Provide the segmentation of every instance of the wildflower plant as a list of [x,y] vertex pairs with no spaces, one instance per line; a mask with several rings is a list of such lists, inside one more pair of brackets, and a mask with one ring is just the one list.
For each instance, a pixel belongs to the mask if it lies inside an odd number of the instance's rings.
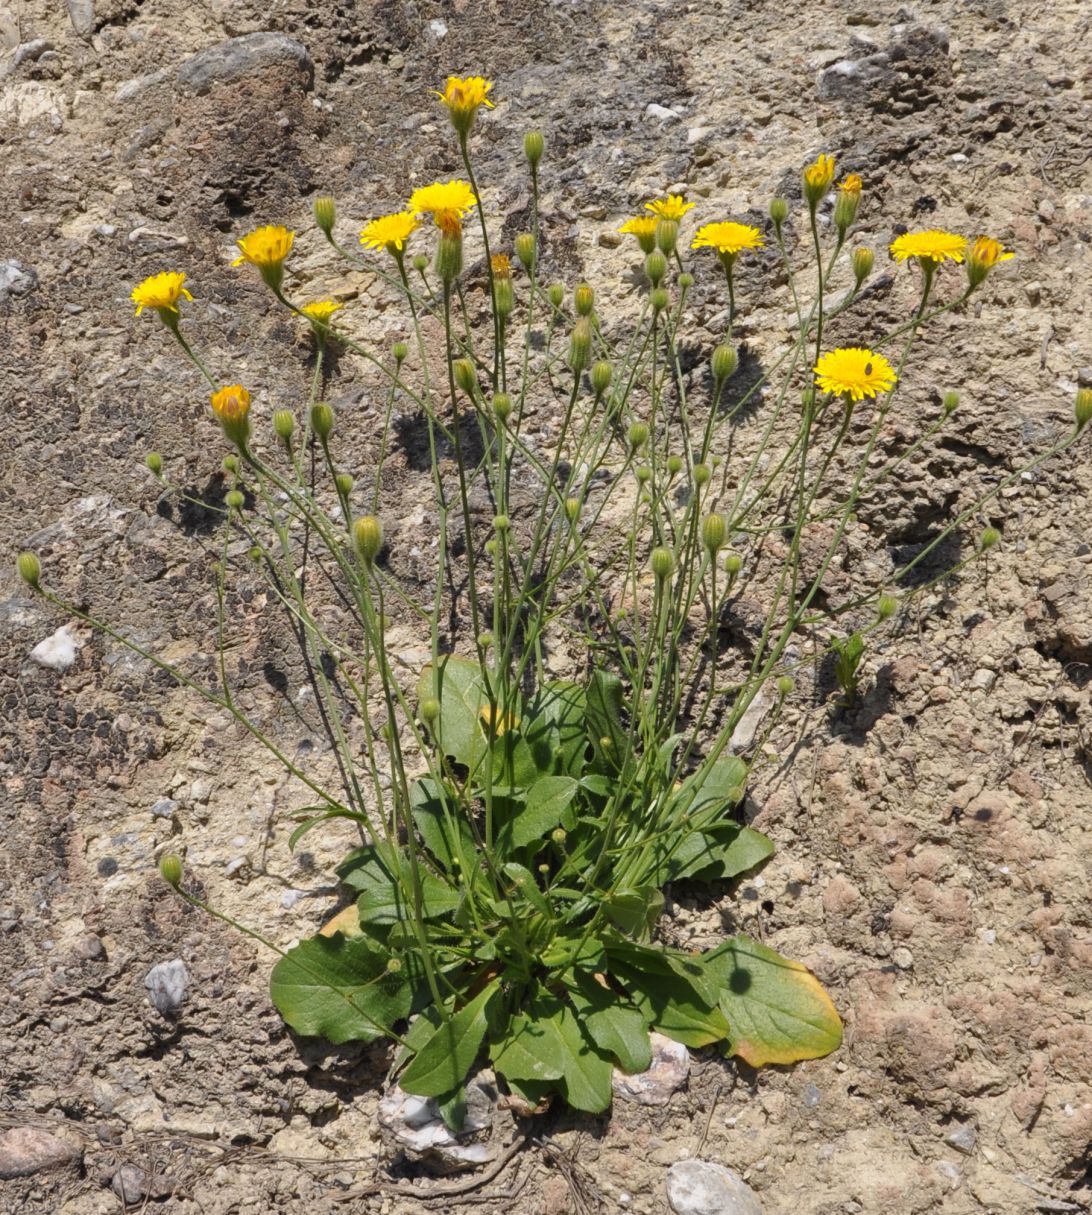
[[[768,231],[715,214],[695,223],[694,204],[676,195],[651,201],[620,227],[635,237],[646,283],[638,320],[623,326],[591,286],[542,285],[538,202],[543,136],[524,136],[532,199],[532,223],[509,251],[493,249],[469,146],[492,83],[452,77],[439,97],[453,124],[463,176],[414,189],[402,210],[368,222],[355,249],[340,242],[333,198],[315,202],[316,223],[335,255],[375,271],[401,302],[410,339],[387,354],[359,344],[341,327],[341,303],[296,300],[291,287],[292,230],[266,225],[237,241],[270,290],[270,301],[311,325],[316,363],[309,399],[264,417],[246,386],[214,378],[184,332],[182,272],[159,273],[132,291],[138,312],[151,307],[208,381],[210,416],[230,448],[224,538],[244,541],[248,574],[223,561],[217,586],[258,571],[304,641],[343,781],[329,788],[287,757],[234,699],[225,662],[218,690],[147,654],[193,690],[234,715],[307,790],[314,804],[295,821],[288,845],[338,819],[354,824],[360,840],[336,870],[354,903],[320,934],[278,951],[271,996],[292,1029],[336,1042],[393,1040],[399,1083],[460,1122],[466,1076],[486,1059],[527,1111],[558,1095],[576,1109],[602,1111],[610,1103],[612,1068],[638,1072],[650,1064],[650,1029],[693,1047],[715,1046],[756,1066],[822,1056],[840,1045],[841,1019],[820,984],[804,967],[741,933],[702,953],[670,943],[664,893],[680,883],[722,889],[770,859],[773,842],[745,821],[743,802],[785,704],[808,665],[831,654],[847,703],[854,699],[868,636],[950,571],[921,573],[939,545],[971,524],[1021,469],[938,530],[912,558],[830,602],[824,581],[856,517],[952,416],[958,397],[900,454],[887,452],[885,424],[899,401],[909,358],[932,321],[961,307],[1008,255],[995,240],[931,231],[897,237],[889,252],[921,267],[917,301],[906,321],[880,333],[863,292],[875,254],[847,245],[864,193],[856,173],[837,186],[830,225],[820,210],[836,179],[835,157],[824,153],[801,174],[802,209],[773,199]],[[383,463],[390,453],[394,404],[417,415],[428,443],[437,565],[422,597],[400,581],[385,557]],[[738,388],[736,262],[763,253],[781,260],[788,285],[787,341],[760,376]],[[326,347],[333,341],[369,366],[388,403],[369,470],[343,468],[338,436],[353,425],[321,398]],[[709,275],[708,248],[725,271],[724,335],[710,351],[705,384],[684,375],[679,353],[695,274]],[[387,638],[395,614],[419,623],[431,654],[407,685]],[[736,739],[743,717],[763,694],[774,707],[747,746]],[[1075,441],[1092,414],[1082,395],[1075,427],[1030,463],[1033,469]],[[337,631],[321,608],[323,588],[333,583],[352,624]],[[437,378],[424,341],[426,320],[444,333],[443,375]],[[32,553],[18,562],[25,581],[59,604]],[[178,857],[165,857],[162,874],[190,902]],[[826,341],[834,322],[859,336],[844,347]],[[361,755],[349,734],[350,713],[366,721]],[[758,617],[744,641],[735,622],[749,603]],[[549,405],[560,414],[548,444],[538,437]],[[790,223],[805,234],[798,253],[788,245]],[[148,468],[169,485],[158,453]],[[478,278],[463,269],[468,241]],[[307,577],[320,552],[323,578]]]

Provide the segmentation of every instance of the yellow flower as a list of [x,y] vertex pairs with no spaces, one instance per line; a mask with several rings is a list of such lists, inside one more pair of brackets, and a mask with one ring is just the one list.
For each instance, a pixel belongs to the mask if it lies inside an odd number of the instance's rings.
[[967,271],[970,288],[974,289],[984,281],[997,262],[1010,260],[1014,255],[1011,251],[1005,251],[999,241],[985,236],[979,236],[970,249],[967,256]]
[[649,254],[655,247],[655,238],[657,226],[660,220],[655,216],[636,216],[626,221],[619,229],[620,233],[634,235],[642,251]]
[[694,203],[686,202],[680,195],[669,195],[665,200],[658,199],[646,204],[644,208],[660,218],[679,222],[688,211],[694,207]]
[[448,76],[444,93],[436,93],[448,108],[451,120],[459,134],[464,136],[469,133],[478,109],[483,104],[488,108],[493,108],[493,104],[487,96],[494,84],[479,76],[462,78],[454,76]]
[[691,245],[692,249],[705,248],[712,248],[722,255],[734,256],[744,249],[762,249],[764,244],[762,236],[757,228],[729,221],[705,224],[699,229]]
[[819,154],[815,162],[805,168],[803,175],[804,195],[810,206],[814,208],[830,189],[835,175],[835,161],[833,156],[828,154]]
[[245,449],[249,434],[250,426],[249,422],[250,394],[246,388],[238,384],[225,386],[210,395],[211,406],[227,438],[237,444],[240,448]]
[[510,259],[506,254],[500,253],[491,256],[491,267],[495,278],[502,279],[510,279],[511,273]]
[[322,326],[327,325],[334,313],[343,309],[344,304],[328,299],[314,302],[305,305],[299,310],[310,319]]
[[164,313],[179,314],[178,301],[182,296],[191,301],[193,297],[184,286],[186,275],[180,272],[165,272],[148,277],[131,291],[131,300],[137,304],[135,315],[139,316],[145,307],[155,308],[162,317]]
[[894,370],[884,356],[865,348],[840,348],[821,355],[814,369],[817,386],[824,392],[847,397],[854,401],[888,392],[898,380]]
[[439,224],[441,214],[453,214],[460,218],[469,210],[478,204],[478,200],[470,186],[464,181],[455,179],[444,183],[434,183],[417,189],[412,193],[407,210],[411,213],[418,214],[431,213]]
[[233,267],[248,262],[258,268],[263,279],[275,292],[279,292],[283,278],[283,264],[291,249],[295,233],[280,225],[267,225],[258,228],[236,242],[242,254],[232,262]]
[[843,193],[859,195],[862,192],[863,184],[861,177],[855,173],[849,173],[843,180],[838,187]]
[[948,259],[958,263],[962,262],[967,243],[966,239],[959,235],[938,230],[930,230],[914,233],[906,233],[896,238],[890,245],[890,252],[896,260],[901,261],[914,257],[923,262],[930,262],[937,265]]
[[488,733],[491,723],[493,727],[493,732],[495,737],[499,738],[509,731],[518,729],[521,720],[510,712],[503,712],[488,705],[484,705],[479,710],[479,716],[485,729]]
[[377,250],[384,249],[396,257],[400,255],[408,238],[419,225],[411,210],[399,213],[383,216],[369,222],[360,234],[360,243]]

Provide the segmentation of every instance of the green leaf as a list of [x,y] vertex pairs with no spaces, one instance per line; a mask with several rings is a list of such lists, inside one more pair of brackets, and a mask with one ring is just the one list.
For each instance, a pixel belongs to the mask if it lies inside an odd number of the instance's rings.
[[635,1008],[620,994],[603,986],[591,975],[581,971],[572,971],[565,979],[578,1018],[597,1045],[614,1056],[622,1070],[631,1073],[645,1071],[651,1064],[651,1047],[646,1022],[639,1010]]
[[562,1044],[564,1072],[562,1081],[563,1093],[569,1105],[577,1109],[595,1113],[606,1109],[610,1104],[612,1096],[612,1063],[610,1058],[598,1048],[581,1026],[571,1007],[562,1003],[559,1020],[559,1036]]
[[688,1046],[699,1047],[728,1038],[730,1024],[714,999],[708,999],[708,985],[701,981],[700,967],[696,959],[684,959],[668,955],[666,951],[624,943],[609,942],[610,971],[624,987],[649,1024],[665,1035]]
[[331,936],[315,935],[289,950],[273,968],[270,987],[272,1000],[290,1027],[301,1035],[323,1037],[336,1045],[351,1040],[368,1042],[384,1036],[395,1023],[409,1015],[417,968],[397,974],[387,973],[388,955],[365,938],[348,938],[338,933]]
[[436,860],[448,873],[463,878],[467,870],[463,868],[462,861],[472,870],[477,854],[473,835],[461,808],[453,797],[446,794],[435,780],[423,778],[413,782],[410,788],[411,813],[423,841]]
[[617,891],[603,901],[604,910],[610,919],[629,936],[639,939],[646,939],[663,912],[664,897],[658,888],[651,886],[641,886],[634,889]]
[[505,1036],[492,1052],[492,1059],[495,1069],[507,1079],[523,1081],[561,1080],[565,1070],[565,1049],[560,1032],[561,1001],[547,993],[538,992],[528,1006],[527,1011],[512,1015]]
[[503,872],[515,885],[520,895],[538,911],[546,917],[551,917],[551,910],[547,901],[541,891],[533,874],[525,867],[517,863],[508,863],[503,866]]
[[493,981],[460,1011],[439,1026],[415,1056],[400,1078],[401,1087],[406,1091],[420,1096],[439,1097],[450,1093],[461,1085],[477,1057],[486,1033],[488,1008],[498,993],[498,983]]
[[586,694],[586,719],[589,738],[599,762],[611,772],[630,772],[635,765],[622,717],[623,690],[621,680],[615,675],[601,671],[594,671],[589,681]]
[[[339,866],[337,872],[342,881],[361,892],[357,902],[361,925],[365,927],[389,926],[409,918],[414,912],[413,884],[409,858],[387,844],[377,844],[358,849]],[[418,868],[422,899],[422,914],[425,919],[437,919],[451,914],[460,905],[461,893],[419,864]]]
[[837,1049],[842,1040],[842,1023],[832,1002],[813,974],[800,964],[745,936],[739,935],[703,957],[704,968],[720,987],[720,1006],[729,1021],[729,1051],[756,1067],[768,1063],[783,1064],[823,1056]]
[[659,871],[663,881],[687,878],[707,882],[730,879],[755,868],[772,856],[775,850],[773,843],[767,836],[751,828],[734,823],[726,823],[705,833],[691,835]]
[[722,815],[733,806],[733,795],[745,786],[748,774],[747,766],[743,760],[733,755],[716,760],[703,777],[700,769],[685,780],[672,799],[672,809],[677,807],[689,816],[689,823],[692,829],[703,830],[722,820]]
[[429,664],[424,668],[418,682],[418,695],[420,700],[436,698],[440,704],[440,716],[434,724],[437,744],[442,753],[467,768],[473,777],[489,752],[489,743],[483,727],[482,713],[489,705],[481,670],[476,662],[452,655],[441,658],[438,669]]
[[506,854],[541,840],[561,822],[563,814],[575,797],[579,787],[578,782],[571,776],[540,776],[527,791],[521,805],[516,808],[514,816],[502,826],[497,839],[498,848]]

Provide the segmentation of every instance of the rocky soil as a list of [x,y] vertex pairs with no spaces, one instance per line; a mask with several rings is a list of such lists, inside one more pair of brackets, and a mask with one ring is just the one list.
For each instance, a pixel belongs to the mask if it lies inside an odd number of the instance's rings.
[[[714,907],[678,899],[669,931],[702,947],[740,926],[808,964],[829,988],[848,1025],[845,1047],[826,1061],[759,1073],[697,1052],[686,1084],[662,1107],[621,1099],[603,1119],[546,1115],[504,1170],[460,1194],[397,1164],[376,1120],[388,1054],[293,1040],[267,999],[268,952],[180,903],[155,875],[164,847],[185,851],[190,877],[215,905],[284,946],[331,914],[336,833],[290,855],[286,814],[305,801],[249,736],[112,639],[64,617],[0,570],[3,706],[0,890],[0,1211],[87,1214],[130,1208],[213,1215],[333,1211],[742,1212],[857,1215],[1087,1210],[1092,1194],[1092,934],[1088,858],[1092,853],[1092,468],[1089,440],[1002,493],[977,522],[1000,528],[1004,542],[869,655],[864,702],[849,715],[801,696],[770,741],[780,758],[751,790],[750,811],[780,849],[763,874]],[[544,223],[548,274],[593,282],[619,318],[634,310],[630,252],[612,234],[641,201],[670,187],[687,191],[705,217],[759,218],[774,192],[798,198],[798,168],[824,150],[866,178],[861,237],[878,251],[880,319],[905,317],[914,292],[881,254],[899,224],[995,233],[1018,251],[969,313],[944,317],[907,381],[904,443],[950,386],[964,395],[953,426],[860,522],[859,544],[907,546],[1065,431],[1077,383],[1092,383],[1092,77],[1087,6],[978,0],[901,9],[888,0],[799,8],[769,3],[560,0],[231,0],[8,0],[0,9],[0,388],[7,426],[0,491],[4,553],[35,546],[53,586],[202,680],[214,678],[217,531],[210,512],[164,497],[142,462],[156,448],[175,482],[211,502],[223,494],[220,438],[205,416],[202,384],[152,319],[133,320],[130,287],[162,268],[185,269],[196,294],[191,327],[224,376],[252,386],[260,416],[307,393],[307,343],[271,310],[255,276],[228,269],[234,238],[261,221],[298,228],[293,286],[343,299],[355,334],[381,345],[404,335],[404,320],[375,276],[334,261],[308,219],[316,192],[337,194],[346,226],[401,205],[412,186],[457,171],[450,133],[431,91],[448,71],[482,72],[496,81],[497,106],[474,138],[493,228],[510,241],[529,213],[519,139],[532,124],[546,132]],[[231,601],[230,659],[244,705],[309,772],[332,763],[289,648],[246,586]],[[344,356],[328,384],[354,468],[365,476],[383,399],[363,368]],[[381,487],[392,532],[408,550],[427,530],[410,439]],[[769,261],[743,277],[746,343],[759,357],[785,319]],[[730,1168],[752,1191],[693,1205],[695,1158]],[[712,346],[722,305],[707,267],[692,300],[693,340]],[[420,659],[421,639],[404,623],[396,640],[407,669]]]

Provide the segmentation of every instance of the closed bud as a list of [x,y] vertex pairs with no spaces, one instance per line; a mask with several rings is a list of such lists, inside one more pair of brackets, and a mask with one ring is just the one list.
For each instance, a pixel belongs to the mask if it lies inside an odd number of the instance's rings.
[[492,632],[484,631],[477,637],[477,643],[480,649],[487,650],[493,646],[495,638]]
[[558,847],[563,847],[567,839],[567,833],[564,828],[558,827],[551,834],[551,841]]
[[637,468],[635,472],[636,477],[639,483],[643,485],[647,483],[651,479],[652,471],[648,466],[642,465]]
[[352,529],[353,541],[357,552],[366,567],[372,567],[382,547],[383,539],[383,530],[381,522],[377,517],[369,515],[360,517],[354,521]]
[[669,306],[670,301],[668,291],[662,288],[656,288],[650,294],[650,302],[655,314],[666,310]]
[[239,462],[237,456],[228,454],[222,461],[222,466],[224,470],[233,475],[238,473],[239,469]]
[[180,885],[183,874],[183,867],[181,859],[176,853],[165,853],[159,860],[159,870],[161,878],[168,884],[175,888]]
[[874,264],[874,255],[871,249],[863,246],[854,249],[852,256],[852,265],[857,287],[859,287],[871,272]]
[[245,503],[245,495],[239,490],[234,489],[225,494],[225,502],[230,511],[241,511]]
[[780,231],[782,226],[788,217],[789,207],[787,200],[782,197],[775,197],[770,201],[769,208],[769,214],[776,230]]
[[564,287],[558,283],[554,283],[549,286],[547,292],[549,301],[554,310],[559,310],[564,300],[565,294]]
[[706,516],[702,522],[702,542],[704,546],[712,555],[716,554],[725,543],[727,531],[727,520],[723,514],[715,512]]
[[409,349],[407,343],[400,341],[394,344],[392,348],[392,354],[395,360],[396,364],[400,365],[404,362],[408,355]]
[[734,347],[723,344],[717,346],[712,354],[711,367],[714,379],[719,382],[723,382],[732,376],[738,368],[738,353]]
[[338,492],[342,497],[347,497],[352,491],[354,484],[354,478],[349,473],[340,473],[335,476],[335,485]]
[[960,402],[960,397],[958,392],[950,391],[945,393],[942,399],[942,408],[945,416],[950,416],[957,408]]
[[1086,388],[1080,388],[1076,394],[1074,410],[1076,423],[1079,430],[1083,430],[1092,418],[1092,389]]
[[725,554],[724,563],[724,568],[726,573],[732,578],[739,574],[742,567],[742,559],[738,553],[733,552],[729,552]]
[[336,210],[334,198],[328,195],[324,195],[315,199],[313,206],[313,213],[317,225],[326,237],[330,236],[336,220]]
[[509,517],[504,514],[497,514],[493,520],[493,528],[498,532],[502,532],[508,530],[510,523]]
[[159,453],[155,452],[148,452],[145,458],[146,467],[151,471],[154,476],[159,477],[162,471],[162,459]]
[[739,805],[743,800],[745,795],[745,790],[743,786],[736,785],[730,788],[726,791],[726,798],[732,806]]
[[776,683],[777,693],[783,698],[791,694],[795,686],[795,682],[791,677],[786,675],[779,678]]
[[688,272],[684,272],[678,275],[677,281],[681,291],[685,291],[692,287],[694,283],[694,276]]
[[435,266],[437,274],[445,285],[449,285],[457,279],[463,269],[463,242],[460,222],[457,216],[443,217],[444,223],[440,231],[440,236],[437,247]]
[[801,394],[801,403],[803,411],[806,413],[813,409],[816,395],[814,389],[809,387],[803,390]]
[[693,479],[696,486],[703,486],[710,480],[711,472],[707,464],[702,463],[694,464],[693,473]]
[[587,367],[590,361],[592,342],[592,328],[590,322],[586,316],[581,316],[575,323],[570,337],[569,366],[574,373],[579,374]]
[[544,155],[545,145],[544,138],[541,132],[537,130],[530,130],[524,134],[523,144],[525,157],[532,168],[536,168]]
[[663,583],[671,577],[674,566],[673,556],[670,550],[665,547],[658,547],[652,550],[650,558],[650,567],[658,582]]
[[455,383],[465,394],[473,398],[478,385],[476,372],[473,364],[468,358],[454,360],[452,367]]
[[437,720],[440,714],[440,704],[438,700],[434,698],[427,698],[421,701],[419,708],[419,712],[422,720],[427,723],[431,723]]
[[415,271],[422,274],[427,268],[429,260],[427,255],[422,253],[417,253],[413,258],[411,263]]
[[988,527],[982,530],[979,541],[980,549],[985,551],[995,546],[1001,540],[1001,535],[999,531],[992,527]]
[[533,271],[536,261],[536,245],[534,236],[530,233],[521,233],[516,236],[514,245],[516,254],[521,264],[528,273]]
[[29,551],[23,551],[17,557],[17,567],[18,573],[21,579],[34,589],[38,589],[40,585],[41,568],[39,559],[36,553]]
[[666,466],[667,470],[670,476],[676,476],[681,472],[683,465],[683,458],[677,454],[672,454],[667,457]]
[[310,419],[312,429],[321,442],[325,443],[334,428],[334,414],[330,405],[325,402],[317,402],[311,406]]
[[861,197],[859,192],[842,190],[838,193],[834,209],[834,223],[840,235],[844,237],[845,233],[855,220],[859,207]]
[[403,968],[401,960],[395,957],[388,958],[386,965],[386,971],[391,974],[397,974],[401,972]]
[[279,409],[273,413],[273,425],[275,433],[282,441],[288,442],[294,433],[295,423],[293,412],[287,409]]
[[510,316],[514,309],[514,290],[511,276],[507,276],[494,278],[494,298],[497,314],[503,320]]
[[632,451],[636,452],[646,443],[649,437],[649,428],[647,424],[639,422],[633,422],[628,429],[627,436],[628,443]]
[[601,397],[609,389],[612,379],[612,365],[606,361],[598,361],[592,367],[590,377],[592,387],[597,397]]
[[573,497],[565,498],[564,507],[566,516],[570,523],[575,523],[581,511],[581,502],[579,498]]
[[677,245],[679,226],[677,221],[664,218],[661,218],[657,224],[655,236],[658,248],[666,255],[671,255],[675,250]]
[[490,557],[495,557],[499,550],[496,539],[492,538],[485,542],[484,549],[485,553]]
[[574,309],[577,315],[583,317],[591,316],[594,306],[594,291],[586,282],[577,286],[574,291]]
[[648,254],[645,260],[645,266],[646,274],[653,288],[658,288],[666,273],[667,267],[667,261],[662,252],[656,250]]
[[255,563],[259,563],[263,558],[262,550],[260,546],[254,545],[248,551],[248,557]]
[[885,620],[893,616],[898,609],[898,599],[892,595],[886,594],[880,596],[877,602],[877,615],[880,620]]
[[511,414],[512,410],[512,401],[509,394],[502,392],[497,392],[493,398],[493,412],[498,421],[505,423]]

